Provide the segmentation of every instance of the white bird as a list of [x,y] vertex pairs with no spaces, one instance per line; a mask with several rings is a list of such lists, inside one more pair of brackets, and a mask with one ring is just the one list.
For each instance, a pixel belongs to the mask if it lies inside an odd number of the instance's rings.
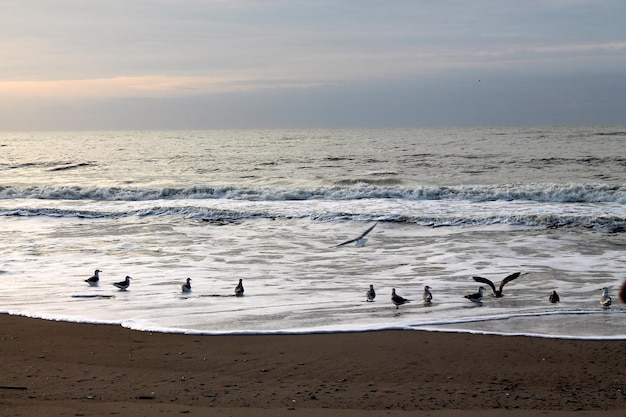
[[398,310],[399,306],[409,302],[411,301],[396,294],[396,292],[395,287],[393,290],[392,288],[391,300]]
[[477,293],[466,295],[463,297],[475,303],[480,304],[482,303],[483,293],[486,289],[484,287],[480,286]]
[[373,285],[370,285],[370,287],[368,291],[366,293],[367,301],[370,302],[374,301],[374,299],[376,295]]
[[335,246],[336,247],[338,247],[350,244],[356,242],[356,247],[362,247],[367,243],[368,239],[364,237],[378,224],[376,223],[375,223],[359,236],[357,238],[349,240]]
[[124,281],[115,283],[113,285],[118,288],[122,291],[126,291],[130,284],[130,279],[133,279],[129,276],[126,276]]
[[99,282],[99,273],[102,272],[101,270],[97,269],[94,271],[94,275],[84,281],[86,282],[91,286],[97,286]]
[[608,290],[609,291],[607,287],[605,287],[599,290],[603,292],[600,300],[600,304],[605,307],[609,307],[610,306],[612,302],[611,298],[608,294]]
[[428,304],[432,302],[432,293],[430,292],[430,288],[428,285],[424,287],[424,291],[422,297],[423,301]]
[[186,283],[182,284],[182,291],[183,293],[187,293],[191,292],[191,278],[187,278],[186,281]]
[[235,289],[235,296],[239,297],[244,295],[244,289],[242,281],[242,279],[239,279],[239,282]]

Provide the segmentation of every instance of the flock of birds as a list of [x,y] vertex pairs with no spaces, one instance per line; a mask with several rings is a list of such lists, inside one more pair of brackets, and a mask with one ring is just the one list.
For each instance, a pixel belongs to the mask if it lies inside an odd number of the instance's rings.
[[[497,298],[503,297],[503,288],[506,284],[522,275],[522,272],[516,272],[507,276],[499,282],[498,289],[491,280],[482,277],[474,276],[473,279],[477,282],[488,285],[492,290],[493,296]],[[363,247],[368,240],[365,236],[373,230],[377,223],[375,223],[357,237],[334,246],[338,247],[354,243],[359,247]],[[478,292],[466,295],[463,297],[474,303],[481,304],[486,288],[479,285]],[[410,300],[398,295],[393,287],[391,294],[391,300],[397,309],[402,305],[410,302]],[[612,302],[611,298],[608,293],[609,289],[605,287],[599,290],[603,292],[600,299],[600,304],[604,307],[609,307]],[[422,299],[425,304],[430,304],[433,299],[430,286],[426,285],[422,294]],[[366,292],[366,300],[369,302],[375,301],[376,293],[372,284]],[[560,302],[560,297],[556,291],[552,291],[548,299],[550,303],[556,303]],[[621,291],[620,296],[625,303],[626,301],[626,280]]]
[[[506,283],[522,275],[519,271],[506,277],[501,281],[497,290],[492,281],[486,278],[476,276],[472,277],[475,281],[485,283],[491,287],[493,296],[497,298],[503,297],[502,289]],[[476,304],[481,304],[486,288],[480,285],[477,292],[463,296],[463,297]],[[398,309],[399,306],[412,301],[397,294],[394,287],[391,293],[391,301]],[[603,292],[600,298],[600,304],[604,307],[608,308],[612,302],[611,298],[608,293],[609,289],[605,287],[599,290]],[[433,299],[430,286],[425,285],[422,295],[422,299],[425,304],[431,304]],[[370,285],[369,290],[366,291],[366,298],[368,302],[372,302],[376,296],[374,286]],[[552,291],[548,299],[552,303],[556,303],[560,302],[560,298],[556,291]],[[626,291],[626,281],[625,283],[622,292]]]
[[[503,297],[503,288],[506,284],[522,275],[522,272],[516,272],[507,276],[501,280],[497,289],[493,282],[486,278],[476,276],[472,277],[475,281],[486,284],[492,289],[493,296],[497,298]],[[486,288],[479,285],[478,291],[463,297],[476,304],[481,304]],[[391,293],[391,300],[397,309],[402,305],[412,301],[397,294],[394,287]],[[611,298],[608,293],[608,287],[601,288],[602,294],[599,301],[601,305],[608,308],[612,302]],[[433,297],[430,286],[425,285],[422,295],[422,299],[425,304],[432,304]],[[130,285],[131,276],[126,276],[124,281],[112,283],[121,291],[126,291]],[[90,286],[98,286],[100,279],[99,274],[102,270],[96,269],[94,275],[85,280]],[[369,288],[366,292],[366,301],[373,302],[376,296],[374,286],[370,284]],[[240,279],[234,290],[234,295],[239,297],[244,295],[243,279]],[[188,277],[181,287],[182,293],[190,293],[192,289],[191,283],[192,279]],[[556,291],[552,291],[549,297],[550,303],[557,303],[561,301]],[[626,292],[626,281],[622,292]]]
[[[472,278],[477,282],[482,283],[487,285],[491,288],[493,296],[497,298],[503,297],[503,287],[509,282],[523,275],[521,272],[516,272],[507,276],[499,282],[498,289],[492,281],[486,278],[475,276]],[[365,236],[372,231],[377,224],[376,222],[358,237],[336,245],[338,247],[354,243],[359,247],[364,246],[368,240]],[[474,303],[481,304],[486,288],[480,285],[478,291],[463,297]],[[391,300],[397,309],[402,305],[410,302],[410,300],[397,294],[394,287],[391,293]],[[604,307],[608,308],[612,302],[608,288],[605,287],[599,290],[603,292],[600,298],[600,304]],[[425,285],[422,295],[422,299],[425,304],[432,304],[433,297],[430,286]],[[375,301],[376,293],[372,284],[366,292],[366,300],[369,302]],[[550,303],[556,303],[560,302],[560,298],[557,292],[553,290],[548,299]],[[626,304],[626,282],[625,280],[620,293],[620,297]]]
[[[89,285],[94,287],[99,285],[100,279],[99,275],[103,270],[96,269],[93,275],[85,280]],[[124,281],[118,282],[111,284],[116,287],[121,291],[125,291],[129,288],[132,277],[126,276]],[[235,296],[239,297],[244,295],[244,290],[243,281],[244,280],[240,279],[234,291]],[[191,284],[192,278],[187,278],[185,282],[181,286],[182,293],[190,293],[192,289]]]
[[[491,288],[493,296],[497,298],[503,297],[503,289],[505,285],[523,275],[521,272],[516,272],[507,276],[500,281],[497,288],[495,284],[489,279],[477,276],[472,277],[475,281],[487,285]],[[337,247],[344,246],[353,243],[358,247],[363,247],[368,240],[365,236],[373,230],[377,223],[375,223],[364,232],[356,238],[346,241],[334,246]],[[476,293],[468,294],[463,297],[476,304],[481,304],[486,288],[480,285]],[[391,293],[391,301],[398,309],[400,305],[403,305],[412,301],[397,294],[394,287]],[[608,308],[612,303],[608,287],[601,288],[602,294],[599,301],[602,307]],[[425,285],[422,295],[422,301],[426,304],[431,304],[433,299],[430,286]],[[126,291],[130,285],[131,276],[126,276],[124,281],[112,283],[121,291]],[[99,274],[102,270],[96,269],[93,276],[85,280],[90,286],[98,286],[100,279]],[[373,302],[376,296],[374,286],[370,284],[369,288],[366,292],[366,301]],[[234,291],[234,295],[238,297],[243,296],[244,292],[243,281],[244,280],[240,279]],[[192,279],[188,277],[181,287],[182,293],[190,293],[192,289],[191,283]],[[556,303],[560,302],[560,297],[556,291],[552,291],[548,299],[550,303]],[[621,288],[620,295],[621,300],[626,303],[626,280]]]

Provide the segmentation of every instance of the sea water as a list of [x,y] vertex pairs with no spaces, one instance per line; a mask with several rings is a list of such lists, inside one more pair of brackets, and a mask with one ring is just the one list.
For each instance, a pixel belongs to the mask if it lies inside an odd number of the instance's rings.
[[[413,329],[530,335],[565,338],[626,339],[626,307],[616,296],[626,276],[626,126],[581,126],[575,127],[395,129],[353,129],[0,133],[0,312],[58,320],[119,324],[136,330],[214,334],[338,332],[383,329]],[[483,276],[495,282],[518,270],[524,274],[504,287],[504,298],[491,297],[489,287],[481,304],[473,304],[463,296],[478,291],[473,276]],[[356,237],[376,223],[364,247],[336,245]],[[389,300],[392,287],[410,302],[397,308]],[[608,287],[614,303],[605,309],[599,303],[602,287]],[[103,271],[97,288],[84,282],[97,268]],[[420,297],[425,285],[432,287],[433,303],[424,305]],[[133,278],[127,292],[112,286],[127,275]],[[371,283],[378,294],[374,302],[366,302],[365,293]],[[234,297],[234,286],[243,278],[245,296]],[[183,294],[180,286],[191,277],[192,293]],[[553,305],[547,300],[554,289],[562,301]]]

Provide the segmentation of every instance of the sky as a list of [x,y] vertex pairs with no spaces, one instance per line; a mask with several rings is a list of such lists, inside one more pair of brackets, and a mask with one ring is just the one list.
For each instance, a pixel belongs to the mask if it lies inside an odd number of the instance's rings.
[[626,2],[620,0],[251,0],[1,0],[0,5],[0,131],[53,130],[323,128],[626,124]]

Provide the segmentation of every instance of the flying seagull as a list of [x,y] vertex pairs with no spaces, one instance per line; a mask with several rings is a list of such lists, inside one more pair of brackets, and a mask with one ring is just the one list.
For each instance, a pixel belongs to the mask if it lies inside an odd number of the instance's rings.
[[549,297],[549,301],[552,303],[556,303],[560,302],[560,298],[556,291],[553,290]]
[[113,285],[118,288],[122,291],[126,291],[130,284],[130,279],[133,279],[129,276],[126,276],[124,281],[114,283]]
[[371,284],[369,289],[366,293],[367,301],[369,302],[373,302],[376,295],[373,284],[372,286]]
[[424,291],[422,297],[424,303],[430,304],[432,301],[432,293],[430,292],[430,288],[428,285],[424,287]]
[[361,235],[354,239],[349,240],[335,246],[336,247],[347,245],[351,243],[355,243],[356,241],[356,247],[362,247],[367,243],[368,239],[364,237],[377,225],[377,222],[376,222],[364,232]]
[[463,297],[475,303],[480,304],[482,303],[483,293],[485,289],[484,287],[480,286],[477,293],[466,295]]
[[99,281],[99,273],[102,272],[101,270],[97,269],[94,271],[94,275],[84,281],[86,282],[91,286],[97,286]]
[[399,306],[409,302],[410,300],[404,298],[396,294],[396,292],[395,287],[393,290],[392,288],[391,300],[398,310]]
[[493,295],[498,298],[502,297],[503,295],[502,291],[504,286],[509,282],[519,277],[521,275],[520,271],[515,273],[511,274],[506,277],[500,281],[498,290],[496,289],[494,284],[490,279],[474,276],[473,279],[477,282],[483,283],[490,286],[493,292]]
[[187,293],[191,292],[191,278],[187,278],[186,281],[186,283],[182,284],[182,291],[183,293]]
[[244,289],[242,281],[242,279],[239,279],[239,282],[235,289],[235,296],[239,297],[244,295]]
[[603,292],[600,300],[600,304],[605,307],[609,307],[610,306],[612,302],[611,298],[608,294],[609,289],[606,287],[603,288],[599,290]]

